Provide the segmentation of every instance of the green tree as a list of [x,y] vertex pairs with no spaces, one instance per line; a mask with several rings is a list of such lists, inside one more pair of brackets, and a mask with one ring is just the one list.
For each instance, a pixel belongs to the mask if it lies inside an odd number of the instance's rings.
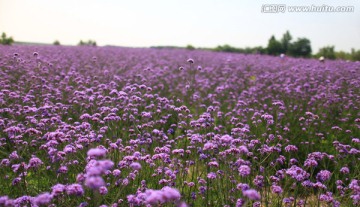
[[195,47],[189,44],[189,45],[186,46],[186,49],[189,50],[195,50]]
[[0,43],[0,44],[7,45],[12,45],[10,44],[14,43],[14,41],[12,37],[7,37],[6,33],[4,31],[1,36]]
[[223,45],[222,46],[220,45],[218,46],[213,50],[217,51],[226,52],[237,53],[241,53],[241,50],[237,48],[231,46],[227,44]]
[[53,44],[54,45],[61,45],[59,41],[57,40],[55,40]]
[[97,45],[96,41],[90,40],[89,40],[86,42],[82,41],[81,39],[80,42],[77,44],[80,46],[97,46]]
[[327,59],[335,59],[336,57],[335,53],[334,46],[325,46],[327,47],[320,48],[318,54],[317,52],[316,57],[320,57],[322,56]]
[[288,54],[289,52],[289,48],[291,47],[291,43],[292,37],[290,33],[288,32],[290,31],[286,31],[286,33],[284,33],[282,39],[280,41],[282,45],[283,53]]
[[266,52],[266,48],[261,47],[263,46],[258,46],[253,48],[252,49],[252,53],[255,54],[265,54]]
[[283,48],[281,42],[277,41],[274,35],[272,35],[268,42],[267,51],[268,54],[271,55],[278,55],[282,53],[283,53]]
[[358,50],[356,51],[353,47],[351,50],[351,60],[356,61],[360,61],[360,50]]
[[291,56],[298,57],[310,57],[311,55],[312,50],[311,47],[311,43],[309,39],[305,38],[298,38],[298,40],[291,44],[291,46],[289,49],[289,53]]
[[90,40],[89,40],[87,45],[92,46],[97,46],[97,45],[96,41]]
[[336,59],[351,60],[351,54],[343,51],[337,51],[339,52],[335,52]]

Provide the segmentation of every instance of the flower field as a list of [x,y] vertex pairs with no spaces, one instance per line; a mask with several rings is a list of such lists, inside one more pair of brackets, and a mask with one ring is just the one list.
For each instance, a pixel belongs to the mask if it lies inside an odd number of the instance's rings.
[[267,206],[360,206],[360,62],[330,61],[320,62],[313,59],[301,59],[224,53],[196,50],[192,51],[179,49],[148,49],[108,47],[24,46],[0,46],[0,206],[164,206]]

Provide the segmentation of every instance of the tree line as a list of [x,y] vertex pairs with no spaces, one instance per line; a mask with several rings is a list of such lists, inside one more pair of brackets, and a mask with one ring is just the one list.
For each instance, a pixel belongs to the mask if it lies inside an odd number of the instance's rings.
[[[6,33],[4,32],[3,32],[0,39],[0,44],[5,45],[11,45],[15,42],[13,38],[14,37],[8,37]],[[96,41],[92,40],[84,41],[82,40],[81,39],[77,45],[82,46],[97,46],[97,45]],[[55,40],[53,43],[53,45],[61,45],[60,41],[59,40]]]
[[[312,58],[318,58],[322,57],[328,59],[340,59],[356,61],[360,61],[360,50],[352,49],[350,53],[342,51],[335,51],[335,46],[327,46],[320,48],[316,54],[312,54],[312,49],[310,40],[307,38],[296,38],[298,39],[292,42],[293,38],[289,31],[286,31],[280,40],[277,40],[273,34],[268,41],[267,47],[262,47],[260,46],[256,47],[238,48],[227,45],[218,46],[211,50],[217,51],[238,53],[253,54],[265,54],[272,55],[276,56],[282,54],[289,56],[295,57]],[[192,48],[194,47],[188,44],[187,48]]]

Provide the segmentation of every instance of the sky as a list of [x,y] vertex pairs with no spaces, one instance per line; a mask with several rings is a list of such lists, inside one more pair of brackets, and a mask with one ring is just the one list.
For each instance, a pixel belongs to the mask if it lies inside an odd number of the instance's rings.
[[[319,48],[332,45],[338,50],[349,51],[353,48],[360,49],[360,1],[356,0],[265,0],[126,0],[0,0],[0,32],[4,32],[18,41],[45,43],[52,43],[56,40],[65,45],[75,45],[81,40],[95,40],[98,45],[112,45],[136,47],[143,47],[164,45],[183,46],[190,44],[196,47],[215,47],[219,45],[228,44],[235,47],[243,47],[266,46],[271,34],[279,40],[288,29],[295,40],[301,36],[310,39],[313,51],[317,52]],[[301,12],[267,13],[262,12],[262,8],[266,8],[270,4],[285,4],[287,9],[291,6],[354,6],[354,12]]]

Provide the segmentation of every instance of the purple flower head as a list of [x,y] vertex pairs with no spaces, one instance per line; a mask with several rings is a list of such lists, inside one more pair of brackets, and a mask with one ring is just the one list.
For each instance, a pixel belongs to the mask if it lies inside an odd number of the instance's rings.
[[96,165],[104,171],[112,169],[114,167],[114,163],[110,160],[100,160],[99,162],[98,160]]
[[79,184],[70,184],[72,185],[68,185],[66,188],[66,193],[69,195],[83,196],[84,195],[84,191],[81,185]]
[[246,202],[244,199],[237,199],[236,205],[234,206],[239,207],[243,207]]
[[306,159],[304,163],[304,166],[307,167],[316,167],[318,164],[316,160],[312,158],[308,159]]
[[294,200],[294,198],[292,197],[288,197],[290,198],[285,198],[283,199],[283,203],[285,203],[287,205],[291,204]]
[[114,169],[116,170],[112,170],[114,171],[112,172],[113,176],[118,177],[121,173],[122,172],[118,169]]
[[51,199],[52,201],[52,196],[51,194],[46,192],[47,193],[43,193],[35,197],[33,201],[35,204],[40,206],[41,205],[45,205],[49,203],[50,203]]
[[253,182],[256,186],[260,188],[264,186],[264,177],[260,175],[258,175],[254,178]]
[[258,201],[253,203],[253,207],[261,207],[261,202]]
[[62,184],[58,184],[54,185],[51,189],[52,189],[51,195],[52,193],[52,196],[55,196],[53,197],[61,195],[65,190],[66,188],[66,186]]
[[102,157],[106,155],[106,150],[104,149],[96,148],[92,148],[94,149],[90,149],[87,153],[87,156],[92,157]]
[[16,198],[14,202],[16,204],[13,206],[22,206],[27,204],[31,202],[32,198],[33,197],[28,196],[24,195],[26,196],[23,196]]
[[329,203],[334,201],[333,196],[332,198],[332,193],[330,192],[326,192],[326,194],[322,194],[319,196],[319,200],[322,201]]
[[185,202],[181,202],[181,203],[176,206],[178,207],[188,207],[188,206]]
[[99,193],[102,195],[104,195],[108,193],[108,189],[104,186],[101,186],[99,189]]
[[247,165],[241,165],[238,169],[240,176],[245,177],[249,175],[250,175],[251,171],[251,168]]
[[331,175],[331,172],[327,170],[322,170],[316,175],[316,179],[321,182],[324,182],[330,179]]
[[214,161],[211,162],[210,163],[209,161],[208,166],[213,167],[214,167],[218,168],[219,166],[218,162]]
[[260,194],[255,190],[253,189],[248,189],[250,190],[243,191],[243,195],[247,197],[251,200],[260,200],[261,198]]
[[90,176],[85,179],[85,186],[86,186],[92,189],[97,189],[101,187],[101,186],[105,186],[105,182],[104,181],[102,178],[103,177],[97,176]]
[[68,172],[68,167],[66,166],[60,166],[60,168],[56,171],[59,173],[63,173],[64,174]]
[[151,205],[155,205],[163,203],[165,203],[165,201],[166,201],[161,192],[162,191],[154,190],[148,190],[144,193],[146,193],[145,203]]
[[9,156],[10,161],[11,160],[15,160],[20,158],[18,154],[17,155],[17,151],[13,151]]
[[290,175],[293,178],[298,181],[302,181],[306,179],[311,175],[301,168],[296,166],[297,165],[293,165],[292,167],[286,170],[286,174]]
[[207,178],[211,180],[216,179],[217,175],[216,177],[216,173],[212,172],[210,172],[209,174],[208,172]]
[[164,203],[169,202],[180,200],[181,195],[177,189],[166,186],[160,190],[152,190],[150,189],[145,191],[145,202],[146,204],[155,205],[160,203],[160,204]]
[[238,184],[237,185],[237,189],[243,191],[249,190],[250,188],[248,184],[240,183]]
[[140,170],[141,168],[141,164],[137,162],[134,162],[130,164],[130,167],[134,170]]
[[281,187],[276,185],[272,185],[271,187],[271,191],[276,194],[281,194],[283,191]]
[[298,149],[295,145],[289,145],[285,147],[285,151],[287,152],[291,152],[291,151],[295,152],[299,150]]
[[181,196],[179,191],[177,189],[166,186],[160,190],[163,192],[165,197],[170,201],[172,201],[179,200]]
[[233,139],[234,138],[229,135],[223,135],[220,139],[221,142],[224,143],[228,144],[229,143],[233,140]]
[[203,150],[205,151],[206,150],[210,150],[218,148],[217,147],[217,145],[213,143],[209,142],[208,142],[204,144]]
[[37,168],[42,165],[43,165],[43,163],[40,159],[36,157],[32,157],[29,161],[28,167],[31,168]]
[[345,174],[349,174],[350,172],[349,168],[347,167],[342,167],[340,170],[341,173]]

